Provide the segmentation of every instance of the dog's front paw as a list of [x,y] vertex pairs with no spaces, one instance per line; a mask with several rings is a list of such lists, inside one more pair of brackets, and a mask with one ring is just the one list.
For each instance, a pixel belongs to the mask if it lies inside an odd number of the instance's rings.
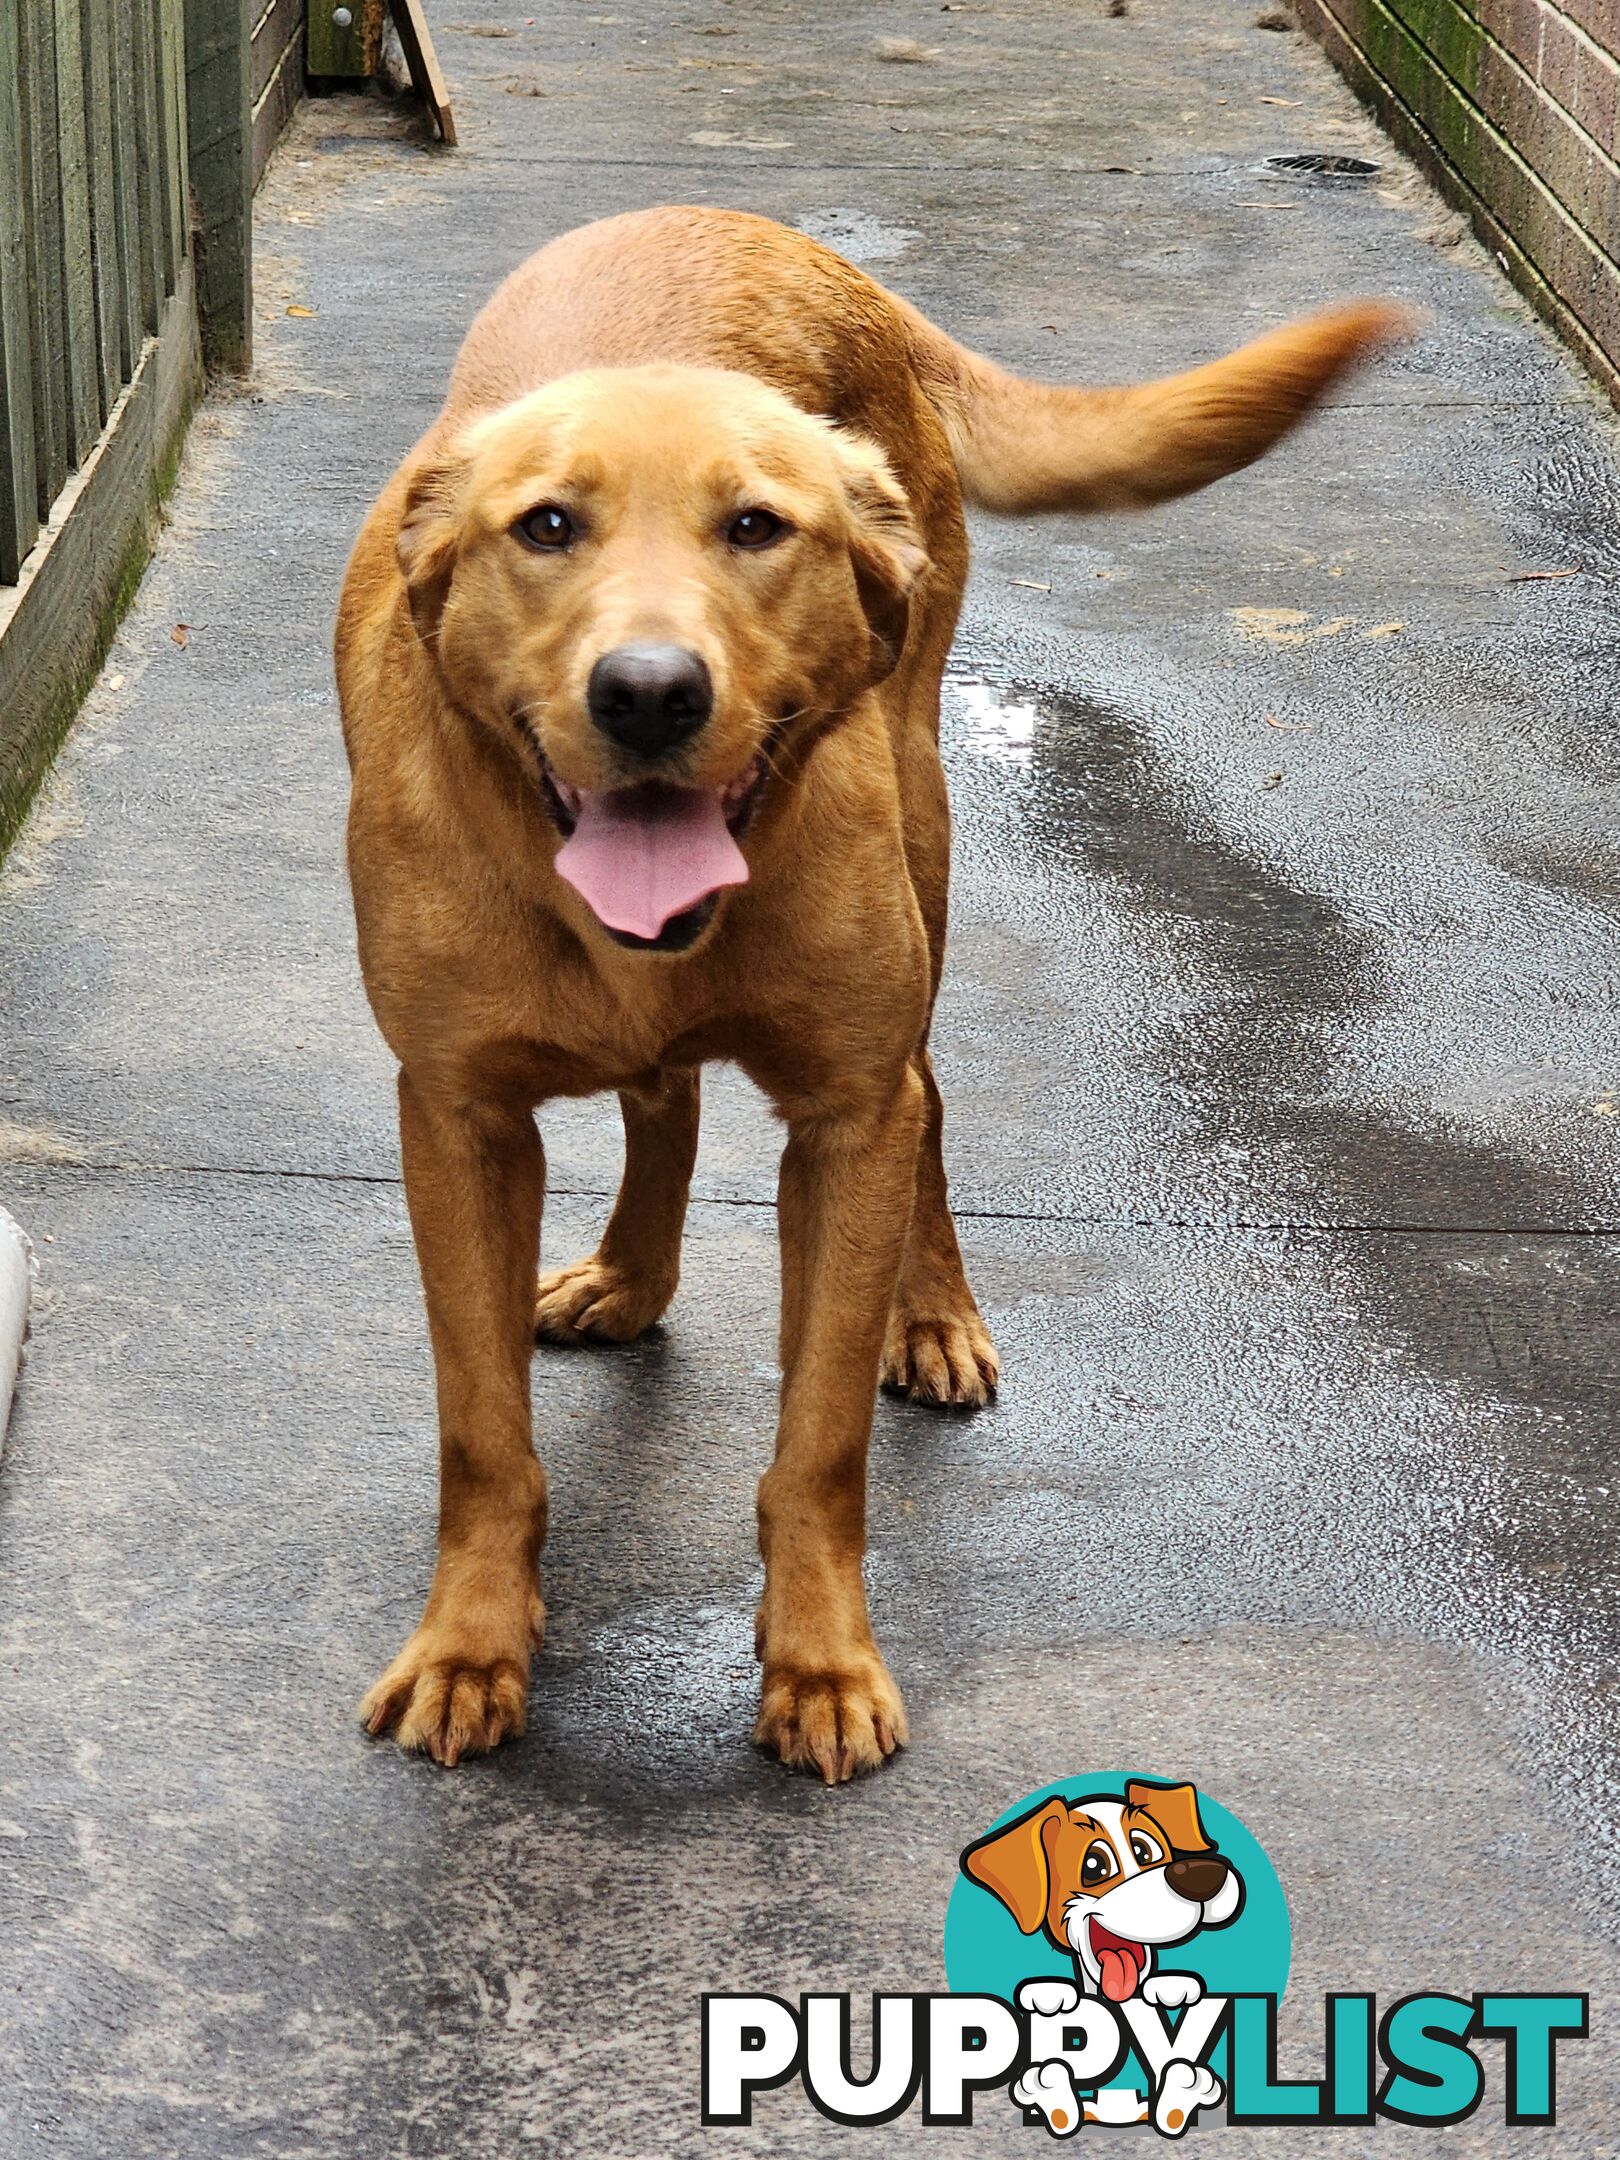
[[1178,2137],[1185,2133],[1198,2109],[1216,2106],[1225,2094],[1222,2080],[1206,2065],[1195,2065],[1175,2057],[1166,2064],[1154,2099],[1153,2118],[1155,2127],[1165,2136]]
[[1079,2007],[1081,1997],[1079,1989],[1072,1982],[1056,1978],[1037,1978],[1020,1983],[1015,1997],[1019,2007],[1031,2014],[1050,2017],[1067,2016]]
[[787,1767],[814,1771],[829,1785],[845,1782],[859,1772],[878,1768],[909,1737],[903,1700],[875,1650],[846,1670],[807,1671],[775,1664],[766,1656],[760,1711],[754,1734],[755,1744],[776,1754]]
[[658,1321],[673,1297],[675,1284],[635,1276],[595,1255],[539,1277],[534,1323],[537,1337],[555,1343],[577,1344],[583,1339],[622,1344],[635,1339]]
[[1189,2006],[1201,2000],[1203,1993],[1202,1981],[1191,1973],[1167,1972],[1151,1976],[1143,1982],[1140,1991],[1141,1997],[1151,2005],[1161,2008],[1177,2008]]
[[391,1732],[402,1749],[425,1752],[448,1768],[465,1756],[485,1752],[524,1730],[531,1645],[539,1644],[544,1626],[544,1607],[535,1593],[525,1626],[510,1631],[472,1626],[449,1618],[426,1620],[360,1703],[360,1720],[373,1737]]
[[972,1305],[959,1314],[926,1315],[897,1308],[890,1316],[879,1379],[885,1389],[921,1403],[944,1408],[974,1409],[984,1406],[996,1392],[1000,1376],[999,1359],[988,1330]]

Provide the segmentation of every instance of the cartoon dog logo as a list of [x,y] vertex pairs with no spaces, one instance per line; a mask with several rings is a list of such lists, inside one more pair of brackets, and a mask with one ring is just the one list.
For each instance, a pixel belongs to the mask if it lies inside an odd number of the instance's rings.
[[[1243,1909],[1242,1878],[1203,1831],[1194,1786],[1130,1780],[1122,1799],[1109,1794],[1050,1799],[967,1848],[961,1857],[962,1870],[1004,1904],[1026,1936],[1040,1932],[1074,1960],[1077,1990],[1055,1981],[1025,1983],[1048,2015],[1077,2007],[1082,1992],[1121,2006],[1137,1995],[1157,2008],[1184,2008],[1202,1998],[1202,1984],[1194,1974],[1158,1971],[1158,1953],[1205,1930],[1229,1925]],[[1171,2057],[1148,2100],[1132,2088],[1103,2091],[1084,2104],[1084,2120],[1110,2122],[1152,2121],[1166,2135],[1180,2134],[1197,2108],[1217,2104],[1224,2088],[1210,2068]],[[1079,2127],[1081,2108],[1060,2063],[1033,2067],[1012,2089],[1020,2105],[1039,2107],[1058,2133]]]

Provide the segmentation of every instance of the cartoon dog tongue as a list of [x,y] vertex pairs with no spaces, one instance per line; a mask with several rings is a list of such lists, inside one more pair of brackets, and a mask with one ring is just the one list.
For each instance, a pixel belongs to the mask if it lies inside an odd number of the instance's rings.
[[1119,2004],[1129,2000],[1137,1986],[1146,1963],[1146,1954],[1142,1946],[1114,1935],[1094,1919],[1092,1923],[1092,1946],[1098,1960],[1101,1991],[1108,2000]]
[[657,938],[667,922],[720,889],[748,882],[748,865],[726,823],[721,792],[650,783],[638,787],[580,793],[575,828],[557,854],[556,867],[608,928],[648,939]]

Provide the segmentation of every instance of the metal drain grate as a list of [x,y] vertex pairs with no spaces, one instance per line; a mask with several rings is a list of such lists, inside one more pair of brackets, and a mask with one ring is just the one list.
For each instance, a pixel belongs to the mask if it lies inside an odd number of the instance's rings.
[[1368,159],[1334,153],[1305,152],[1267,156],[1261,169],[1298,179],[1312,180],[1332,184],[1354,184],[1369,180],[1381,171],[1381,165]]

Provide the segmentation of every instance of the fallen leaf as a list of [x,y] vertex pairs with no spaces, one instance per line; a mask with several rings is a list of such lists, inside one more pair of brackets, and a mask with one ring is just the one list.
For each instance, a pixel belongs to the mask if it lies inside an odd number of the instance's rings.
[[874,56],[880,61],[897,64],[925,64],[938,57],[936,50],[925,46],[918,40],[901,37],[888,36],[879,39],[874,48]]
[[1295,202],[1250,200],[1239,202],[1235,207],[1261,210],[1296,210],[1303,206]]
[[1288,723],[1280,720],[1270,712],[1266,712],[1263,716],[1265,724],[1274,729],[1285,732],[1298,732],[1311,731],[1312,723]]
[[1504,581],[1510,583],[1562,580],[1582,574],[1580,568],[1557,568],[1545,570],[1533,570],[1520,573],[1509,574]]
[[1613,1101],[1599,1101],[1592,1106],[1594,1114],[1605,1116],[1614,1116],[1620,1108]]
[[1373,625],[1362,633],[1363,641],[1382,640],[1400,633],[1406,628],[1404,622],[1396,620]]
[[1051,584],[1020,578],[1013,578],[1008,581],[1010,585],[1039,591],[1045,593],[1050,593],[1052,589]]
[[785,138],[751,138],[732,132],[706,130],[688,134],[686,141],[704,147],[722,147],[731,146],[759,150],[789,148],[792,144]]
[[1280,771],[1266,776],[1260,784],[1262,790],[1267,791],[1274,790],[1281,786],[1283,775]]
[[1289,99],[1273,95],[1262,95],[1257,102],[1273,107],[1298,108],[1303,101]]
[[310,307],[299,304],[291,304],[286,307],[285,312],[287,316],[299,318],[315,318],[318,312]]
[[170,632],[171,640],[178,648],[185,649],[189,642],[190,625],[180,621],[174,625]]
[[[1266,607],[1239,607],[1225,611],[1246,639],[1286,645],[1296,645],[1336,636],[1355,628],[1358,618],[1347,616],[1336,617],[1313,623],[1306,612],[1298,609]],[[1380,635],[1391,634],[1388,626],[1380,627]]]

